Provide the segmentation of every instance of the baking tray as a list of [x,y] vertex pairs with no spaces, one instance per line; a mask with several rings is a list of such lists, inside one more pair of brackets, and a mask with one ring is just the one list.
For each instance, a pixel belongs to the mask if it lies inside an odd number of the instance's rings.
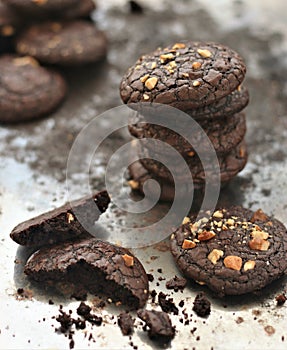
[[[246,138],[249,150],[249,160],[247,166],[231,184],[223,190],[220,200],[224,205],[239,204],[253,209],[260,208],[287,224],[287,198],[286,194],[287,174],[287,140],[286,83],[287,79],[285,1],[279,0],[274,3],[260,0],[252,1],[217,1],[215,6],[212,0],[190,1],[140,1],[144,8],[144,14],[131,14],[125,1],[98,1],[98,8],[94,16],[97,25],[106,31],[109,37],[110,47],[107,61],[96,66],[64,71],[70,87],[69,95],[63,106],[50,117],[28,124],[0,127],[0,224],[1,284],[0,349],[68,349],[70,340],[54,331],[59,326],[53,317],[59,314],[59,304],[63,305],[64,310],[72,310],[74,315],[79,302],[68,299],[58,294],[29,285],[23,273],[23,264],[32,251],[17,246],[9,237],[10,230],[20,222],[62,204],[69,198],[66,186],[66,165],[70,150],[77,135],[88,122],[110,109],[121,105],[118,90],[120,80],[125,71],[141,54],[151,51],[156,47],[184,39],[208,40],[219,41],[237,50],[245,58],[248,70],[245,84],[250,89],[251,101],[246,111],[248,131]],[[203,287],[190,283],[184,291],[176,293],[166,290],[165,281],[179,274],[170,255],[167,242],[163,241],[148,247],[134,249],[134,253],[139,257],[148,272],[153,274],[155,278],[150,284],[150,289],[170,294],[176,305],[184,299],[184,307],[179,309],[179,316],[170,315],[177,332],[170,345],[171,349],[286,349],[287,333],[285,318],[287,306],[277,307],[275,296],[287,290],[287,278],[282,278],[257,295],[219,299]],[[124,308],[109,305],[102,309],[95,309],[96,313],[104,317],[103,326],[74,332],[75,349],[130,349],[136,346],[140,349],[156,349],[157,345],[149,340],[139,324],[132,338],[122,336],[115,317]],[[127,224],[155,222],[167,207],[161,203],[146,217],[140,219],[118,212],[114,204],[101,218],[98,225],[99,232],[109,240],[116,241],[123,237],[123,227]],[[92,189],[99,190],[105,187],[105,168],[108,156],[131,138],[125,130],[110,136],[98,151],[89,175],[89,179]],[[211,315],[206,319],[198,318],[191,309],[195,295],[201,290],[205,291],[211,302]],[[87,192],[83,185],[87,179],[83,172],[72,177],[73,191],[72,196],[79,197]],[[189,324],[184,325],[181,320],[183,311],[188,314]],[[22,297],[17,294],[18,287],[29,291]],[[103,119],[99,125],[99,130],[110,127]],[[96,303],[95,297],[90,296],[88,302],[92,305]],[[149,300],[148,308],[159,308]],[[120,181],[115,172],[113,182]],[[53,299],[53,306],[48,303],[48,299]],[[92,331],[93,339],[88,339]]]

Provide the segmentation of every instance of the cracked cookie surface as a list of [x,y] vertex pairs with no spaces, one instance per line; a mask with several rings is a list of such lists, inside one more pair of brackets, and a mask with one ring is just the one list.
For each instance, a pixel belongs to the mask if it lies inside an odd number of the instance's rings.
[[166,104],[185,111],[190,109],[203,107],[212,103],[228,95],[238,87],[242,82],[246,72],[246,68],[243,59],[234,51],[229,48],[217,43],[189,42],[173,44],[163,49],[160,48],[150,54],[142,56],[127,72],[123,78],[120,87],[120,92],[123,103],[152,102]]

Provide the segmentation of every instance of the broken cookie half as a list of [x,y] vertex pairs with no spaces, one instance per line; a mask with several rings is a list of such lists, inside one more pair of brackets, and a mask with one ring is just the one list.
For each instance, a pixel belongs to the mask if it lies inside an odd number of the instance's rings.
[[88,291],[93,294],[101,294],[110,299],[117,304],[122,303],[126,305],[131,309],[138,309],[145,305],[148,298],[148,278],[144,269],[139,260],[126,249],[106,242],[92,238],[74,242],[67,242],[48,247],[43,248],[34,253],[27,261],[24,272],[33,280],[43,283],[47,283],[68,282],[77,289],[81,288]]

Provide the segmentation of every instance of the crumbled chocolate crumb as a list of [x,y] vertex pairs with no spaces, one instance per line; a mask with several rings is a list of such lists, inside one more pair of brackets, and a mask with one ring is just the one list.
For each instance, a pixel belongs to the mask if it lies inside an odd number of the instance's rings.
[[157,292],[154,290],[153,289],[150,293],[150,294],[152,298],[152,303],[155,303],[155,299],[157,295]]
[[196,296],[196,297],[193,304],[193,311],[196,312],[197,315],[201,317],[204,317],[209,315],[211,311],[211,306],[210,302],[205,295],[205,293],[201,292]]
[[184,305],[184,300],[181,300],[179,303],[179,307],[183,307]]
[[123,335],[130,335],[133,333],[134,327],[134,320],[128,312],[122,312],[118,317],[118,324],[121,330]]
[[166,282],[166,288],[169,289],[174,289],[175,293],[176,292],[179,290],[183,290],[185,287],[187,283],[187,280],[185,278],[177,277],[179,276],[174,276],[173,278]]
[[17,292],[19,295],[23,295],[24,293],[24,289],[23,288],[19,288],[18,287]]
[[167,299],[167,295],[162,292],[160,292],[158,296],[158,301],[160,306],[163,311],[168,313],[172,313],[176,315],[178,315],[178,309],[175,305],[172,298]]
[[154,280],[154,276],[151,274],[147,274],[147,275],[149,282],[153,282]]
[[157,269],[158,273],[162,273],[162,268],[158,268],[160,269]]
[[275,299],[277,303],[277,306],[281,306],[286,302],[287,298],[285,294],[286,293],[282,293],[282,294],[277,295]]
[[48,303],[50,304],[48,305],[54,305],[54,304],[53,300],[49,299]]
[[83,302],[82,301],[77,309],[77,314],[84,317],[88,315],[90,315],[91,309],[92,308]]

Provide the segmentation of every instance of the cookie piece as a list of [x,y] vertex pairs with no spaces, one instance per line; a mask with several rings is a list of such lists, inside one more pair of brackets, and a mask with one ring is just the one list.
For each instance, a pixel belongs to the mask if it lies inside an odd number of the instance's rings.
[[133,334],[134,328],[134,320],[131,315],[127,312],[122,312],[118,317],[118,324],[120,328],[123,335],[129,335]]
[[261,289],[284,274],[287,268],[286,252],[287,246],[287,232],[283,224],[277,220],[268,216],[261,211],[254,212],[239,206],[217,210],[211,216],[207,214],[199,221],[194,222],[195,218],[185,219],[185,223],[178,228],[171,236],[170,245],[172,254],[178,267],[186,277],[206,285],[220,296],[229,295],[238,295],[256,291]]
[[169,315],[167,313],[153,310],[140,310],[136,313],[140,319],[143,320],[148,328],[148,336],[152,339],[157,341],[166,343],[173,339],[175,334],[175,329],[172,325]]
[[77,242],[68,242],[41,249],[32,255],[27,262],[24,271],[31,279],[43,283],[68,281],[77,288],[81,287],[93,294],[104,294],[107,298],[111,298],[113,302],[119,302],[123,303],[133,310],[144,306],[148,298],[148,279],[145,271],[139,260],[126,249],[115,245],[92,238]]
[[[94,222],[99,218],[100,214],[106,210],[110,201],[107,191],[101,191],[92,196],[88,196],[64,205],[60,207],[19,224],[11,232],[10,237],[18,244],[26,246],[39,246],[52,244],[75,238],[76,237],[86,232],[77,218],[78,215],[85,220],[85,224],[93,226]],[[96,203],[97,209],[95,206]]]
[[[160,154],[157,152],[146,149],[148,148],[138,147],[138,156],[140,157],[140,161],[147,170],[158,178],[161,178],[171,183],[173,182],[173,178],[171,170],[178,176],[178,179],[184,183],[190,181],[192,177],[188,176],[182,175],[182,170],[176,162],[180,160],[180,156],[173,158],[173,169],[168,170],[166,166],[164,166],[170,158],[170,156],[166,154]],[[221,182],[225,182],[228,181],[234,177],[243,169],[246,164],[248,156],[246,145],[244,141],[235,148],[231,150],[228,154],[218,155],[217,157],[220,169]],[[189,169],[194,182],[203,185],[207,176],[212,177],[214,173],[214,163],[211,158],[208,162],[208,157],[205,161],[205,169],[203,169],[202,163],[197,155],[193,154],[192,156],[184,158]],[[161,161],[160,163],[153,158],[158,157]]]
[[78,0],[2,0],[2,1],[16,10],[22,12],[26,14],[35,16],[43,14],[46,12],[59,12],[66,9],[70,7],[77,6]]
[[193,303],[193,307],[192,309],[197,315],[201,317],[205,317],[209,315],[211,311],[211,304],[209,300],[207,298],[205,294],[206,293],[200,292],[201,293],[197,294]]
[[20,122],[41,117],[50,113],[56,109],[63,100],[66,94],[66,84],[62,76],[58,73],[40,66],[36,60],[29,56],[21,57],[14,55],[5,55],[0,58],[0,74],[1,78],[0,87],[1,92],[0,97],[0,122]]
[[[193,145],[200,145],[202,150],[208,152],[210,146],[206,139],[207,135],[217,154],[224,154],[228,153],[243,140],[246,130],[246,122],[244,113],[240,113],[228,118],[224,118],[212,121],[212,123],[207,121],[200,124],[205,133],[204,135],[196,130],[193,133],[192,124],[184,126],[182,130],[190,130],[189,138],[192,139],[191,145],[187,140],[177,133],[170,129],[154,124],[144,123],[144,117],[139,115],[131,120],[131,124],[128,126],[131,134],[138,139],[147,138],[159,139],[163,142],[168,144],[175,148],[180,154],[188,156],[190,153],[193,157],[195,151]],[[159,144],[156,149],[160,154],[169,152],[164,145]],[[149,140],[142,140],[143,146],[153,151],[154,147],[153,145],[149,144]]]
[[97,29],[93,23],[82,20],[73,20],[75,21],[57,22],[45,22],[33,25],[29,27],[19,35],[16,41],[16,49],[18,53],[31,55],[36,58],[41,62],[49,64],[66,65],[80,65],[97,62],[101,60],[106,56],[107,50],[107,40],[104,32]]
[[200,108],[215,102],[228,95],[238,87],[242,82],[246,72],[246,68],[242,58],[234,51],[229,48],[217,43],[194,42],[190,41],[183,43],[178,43],[169,46],[163,49],[160,48],[150,54],[142,56],[128,71],[123,78],[120,87],[120,94],[124,103],[151,102],[166,104],[177,108],[184,111],[194,108]]

